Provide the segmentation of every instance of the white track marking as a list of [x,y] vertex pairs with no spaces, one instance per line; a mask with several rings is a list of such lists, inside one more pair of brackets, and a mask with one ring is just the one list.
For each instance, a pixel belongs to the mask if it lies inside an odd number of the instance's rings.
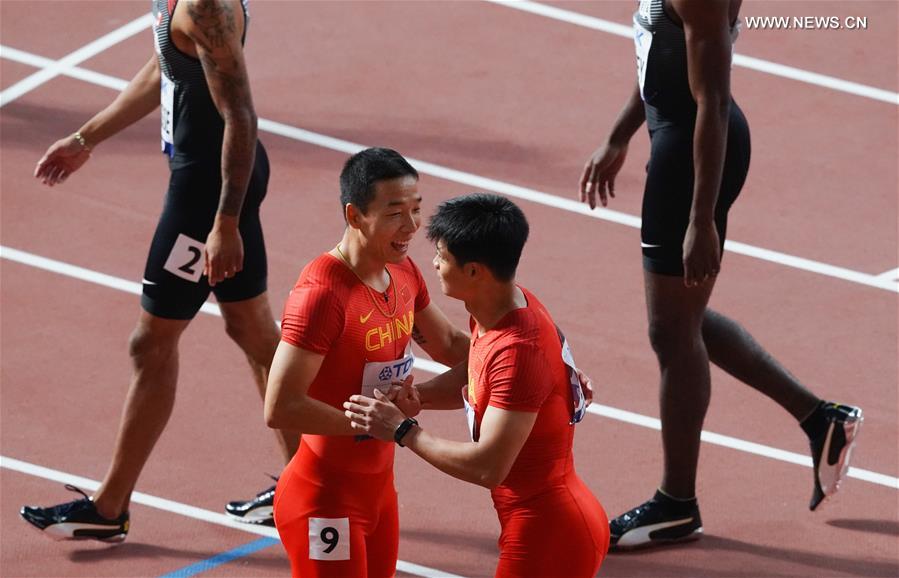
[[[4,259],[74,278],[134,294],[140,294],[141,289],[139,284],[66,263],[42,257],[0,245],[0,259]],[[810,457],[792,452],[707,431],[703,431],[700,438],[707,443],[790,463],[811,467],[812,462]],[[605,417],[651,429],[660,430],[660,423],[658,419],[600,404],[594,402],[588,409],[589,413]],[[852,477],[899,490],[899,478],[851,467],[847,475]],[[426,359],[416,358],[415,368],[432,373],[441,373],[447,370],[446,366]],[[218,306],[212,303],[206,302],[201,309],[204,313],[221,316]]]
[[[238,522],[226,515],[167,499],[136,491],[131,496],[132,502],[175,514],[253,534],[279,539],[279,534],[275,528],[259,525]],[[98,481],[33,464],[5,456],[0,456],[0,467],[13,471],[65,484],[71,484],[93,492],[101,486]],[[397,570],[406,573],[427,578],[462,578],[456,575],[420,565],[398,560]]]
[[[732,65],[796,81],[895,105],[899,105],[899,94],[894,92],[794,67],[740,54],[734,54]],[[630,26],[527,0],[483,0],[491,3],[618,36],[633,40],[633,30]]]
[[899,279],[899,268],[893,269],[880,274],[876,276],[878,279],[882,279],[895,282]]
[[[84,69],[76,66],[72,66],[60,71],[60,74],[88,82],[93,84],[120,91],[124,90],[128,83],[126,80]],[[53,66],[57,61],[6,46],[0,44],[0,57],[23,64],[39,68],[47,68]]]
[[145,30],[153,24],[152,14],[147,13],[123,26],[91,42],[50,65],[42,67],[39,71],[20,81],[0,93],[0,107],[4,106],[57,76],[68,69]]
[[[554,195],[439,165],[407,156],[407,160],[421,173],[475,188],[494,192],[585,216],[640,229],[640,217],[602,208],[592,210],[583,203]],[[899,293],[899,285],[892,280],[849,269],[735,241],[727,240],[724,248],[732,252],[785,266],[892,292]],[[353,154],[368,146],[317,133],[267,119],[258,119],[259,130],[347,154]],[[95,73],[79,68],[60,68],[59,73],[104,86],[115,88],[116,81],[123,83],[127,81]],[[9,57],[25,64],[53,66],[54,61],[17,50]],[[0,56],[6,56],[5,51],[10,49],[2,49]]]

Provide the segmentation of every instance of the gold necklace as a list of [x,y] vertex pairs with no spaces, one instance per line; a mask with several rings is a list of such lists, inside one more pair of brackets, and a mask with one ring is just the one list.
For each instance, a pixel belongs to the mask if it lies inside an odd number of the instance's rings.
[[[358,275],[347,257],[343,252],[338,244],[335,248],[343,261],[351,271],[364,286],[370,299],[377,309],[385,316],[391,318],[395,318],[398,306],[398,298],[394,299],[393,311],[388,311],[381,307],[380,301],[375,295],[374,290]],[[385,264],[385,270],[388,276],[388,288],[382,293],[385,303],[389,303],[389,290],[393,280],[392,276]],[[394,289],[394,295],[396,298],[396,292]]]

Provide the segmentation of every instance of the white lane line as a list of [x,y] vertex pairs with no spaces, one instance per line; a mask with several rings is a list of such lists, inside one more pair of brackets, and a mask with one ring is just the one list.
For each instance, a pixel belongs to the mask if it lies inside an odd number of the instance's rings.
[[[0,259],[6,259],[26,265],[130,293],[140,294],[140,285],[135,283],[80,267],[0,245]],[[811,467],[812,462],[810,457],[780,449],[712,432],[703,431],[700,438],[707,443],[790,463]],[[594,403],[587,409],[590,413],[651,429],[660,430],[660,423],[658,419],[600,404]],[[899,490],[899,478],[857,468],[851,467],[847,475],[856,478]],[[430,360],[415,358],[415,368],[437,374],[447,370],[446,366]],[[221,316],[219,308],[214,304],[206,302],[201,310],[208,314]]]
[[[120,91],[124,90],[128,83],[126,80],[84,69],[77,66],[73,66],[60,71],[60,74],[88,82],[93,84]],[[3,58],[38,68],[47,68],[53,66],[57,61],[26,52],[4,45],[0,45],[0,58]]]
[[899,277],[899,268],[893,269],[880,274],[876,276],[879,279],[883,279],[895,282]]
[[[756,443],[725,435],[703,430],[701,434],[701,440],[707,443],[776,460],[812,468],[814,464],[809,456]],[[661,431],[661,423],[659,419],[628,411],[619,409],[594,402],[587,409],[588,413],[651,429]],[[899,478],[850,466],[847,476],[895,489],[899,489]],[[437,374],[447,371],[448,367],[430,360],[415,358],[415,368]]]
[[[222,526],[279,540],[279,534],[275,528],[237,522],[226,515],[167,499],[136,491],[132,494],[131,501],[143,505],[178,515]],[[92,491],[98,489],[100,483],[95,480],[48,468],[6,456],[0,456],[0,467],[13,471],[65,484],[71,484]],[[462,578],[456,575],[420,565],[398,560],[397,570],[410,574],[427,578]]]
[[[592,210],[584,203],[531,189],[453,169],[407,156],[407,160],[420,172],[445,180],[462,184],[478,189],[487,190],[554,208],[639,229],[642,221],[639,217],[617,211],[601,208]],[[727,240],[724,245],[728,251],[785,266],[884,290],[899,293],[899,287],[896,283],[865,273],[743,243]],[[259,129],[263,131],[337,151],[352,154],[364,149],[364,145],[316,133],[274,121],[259,119]]]
[[[750,69],[768,74],[867,98],[899,106],[899,94],[894,92],[794,67],[740,54],[734,54],[733,59],[734,66]],[[630,26],[527,0],[482,0],[495,4],[618,36],[633,39],[633,30]]]
[[97,39],[69,54],[61,59],[18,82],[0,93],[0,107],[4,106],[48,81],[70,68],[137,34],[146,29],[153,23],[152,15],[147,13],[123,26]]
[[[585,204],[558,196],[457,170],[406,156],[420,173],[483,190],[487,190],[589,217],[640,229],[640,217],[602,208],[591,210]],[[731,252],[789,267],[892,292],[899,293],[899,286],[894,281],[865,273],[739,242],[727,240],[724,247]],[[258,122],[259,130],[294,140],[349,154],[360,151],[368,146],[294,127],[280,122],[260,118]],[[61,74],[69,75],[90,82],[94,82],[86,70],[69,68],[61,70]],[[107,87],[113,79],[104,76],[103,80],[94,83]],[[17,51],[19,61],[24,62],[28,53]],[[42,57],[35,57],[31,62],[37,62]]]

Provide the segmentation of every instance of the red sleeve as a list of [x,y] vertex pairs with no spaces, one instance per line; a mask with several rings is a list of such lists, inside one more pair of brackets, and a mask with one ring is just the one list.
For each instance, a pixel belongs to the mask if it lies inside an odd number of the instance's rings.
[[485,373],[490,387],[490,398],[489,405],[507,410],[537,412],[553,390],[552,370],[542,351],[536,345],[525,343],[514,343],[501,349],[490,361]]
[[408,260],[410,264],[418,285],[418,291],[415,298],[414,311],[418,312],[427,307],[430,303],[430,299],[427,285],[419,269],[411,259]]
[[290,344],[322,355],[326,354],[334,342],[342,333],[345,319],[344,310],[340,299],[327,287],[319,285],[300,286],[294,288],[288,298],[284,308],[281,327],[281,340]]

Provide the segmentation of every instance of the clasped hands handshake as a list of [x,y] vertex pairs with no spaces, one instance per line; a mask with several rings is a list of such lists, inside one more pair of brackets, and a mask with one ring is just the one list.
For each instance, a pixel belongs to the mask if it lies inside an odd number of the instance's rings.
[[362,395],[353,395],[343,405],[345,409],[345,414],[351,421],[351,426],[360,433],[368,435],[384,441],[393,441],[395,431],[406,418],[418,415],[422,408],[420,396],[417,388],[413,384],[413,376],[409,375],[403,382],[392,382],[385,391],[375,388],[373,398]]

